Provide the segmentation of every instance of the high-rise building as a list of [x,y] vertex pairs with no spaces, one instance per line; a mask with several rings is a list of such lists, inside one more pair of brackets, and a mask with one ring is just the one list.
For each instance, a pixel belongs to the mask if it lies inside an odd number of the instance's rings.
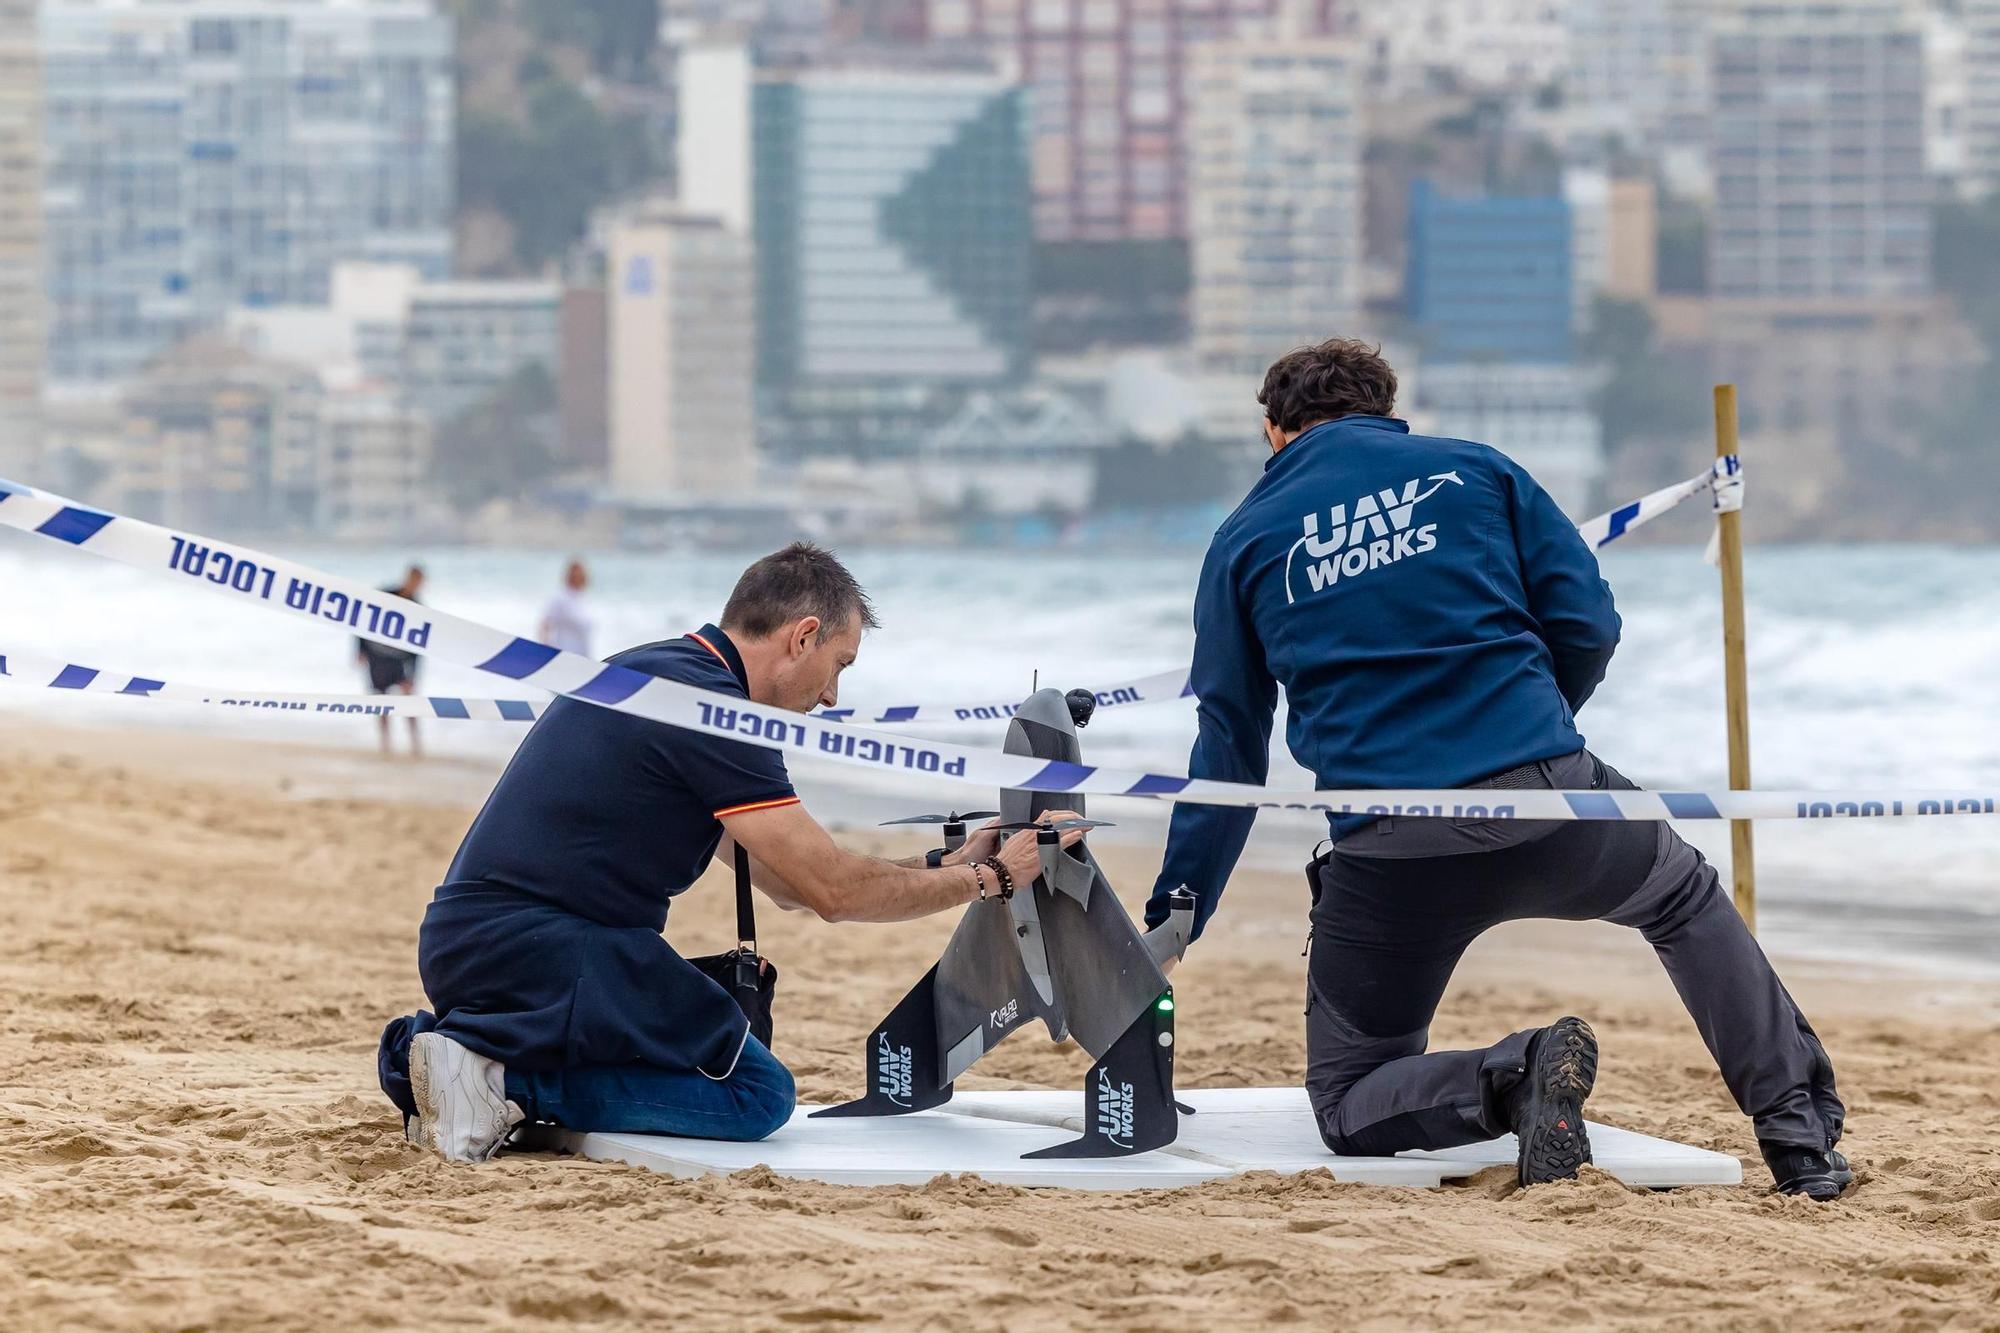
[[1965,104],[1964,110],[1965,180],[1968,191],[1979,196],[2000,191],[2000,0],[1964,0],[1965,45],[1964,58]]
[[1394,0],[1344,0],[1349,20],[1365,41],[1371,81],[1378,94],[1399,98],[1450,89],[1534,90],[1560,81],[1569,64],[1565,11],[1577,4],[1595,4],[1599,0]]
[[1879,498],[1871,493],[1901,460],[1920,460],[1939,443],[1925,425],[1939,404],[1956,400],[1972,376],[1988,373],[1980,338],[1943,293],[1927,297],[1867,297],[1723,301],[1684,296],[1654,302],[1660,355],[1692,361],[1706,375],[1738,385],[1744,435],[1756,441],[1757,455],[1783,471],[1789,482],[1759,510],[1758,531],[1808,536],[1822,532],[1827,514],[1849,503],[1864,509]]
[[1324,0],[1293,4],[1285,0],[927,0],[926,28],[933,43],[973,45],[1011,64],[1028,89],[1035,233],[1046,242],[1178,239],[1187,236],[1185,171],[1188,104],[1184,81],[1187,49],[1192,42],[1234,35],[1243,19],[1265,21],[1283,6],[1311,14],[1324,26],[1332,10]]
[[1565,6],[1564,17],[1570,61],[1566,86],[1567,102],[1577,109],[1588,134],[1617,133],[1638,147],[1657,148],[1701,143],[1708,109],[1708,24],[1716,0],[1575,0]]
[[319,506],[319,412],[324,390],[316,373],[303,367],[249,351],[211,333],[176,344],[128,383],[120,401],[121,431],[108,483],[120,506],[139,517],[183,527],[251,531],[310,525]]
[[1590,266],[1588,280],[1596,281],[1611,268],[1610,182],[1577,228],[1569,199],[1562,196],[1506,196],[1451,193],[1420,177],[1411,188],[1404,302],[1421,341],[1421,362],[1405,394],[1413,422],[1429,433],[1490,443],[1535,473],[1573,516],[1586,513],[1603,470],[1602,429],[1590,401],[1590,375],[1575,363],[1578,260]]
[[318,532],[348,540],[384,541],[407,540],[429,506],[426,483],[432,459],[433,428],[430,416],[411,408],[387,387],[364,385],[328,393],[317,406],[315,444],[314,526]]
[[1591,403],[1592,377],[1585,368],[1564,364],[1487,364],[1467,362],[1424,366],[1406,400],[1413,427],[1429,434],[1489,444],[1525,467],[1571,517],[1580,520],[1594,511],[1605,466],[1602,425]]
[[714,500],[742,494],[756,478],[754,274],[749,237],[712,219],[656,208],[611,225],[607,266],[610,482],[621,499],[640,501]]
[[270,0],[49,0],[42,8],[50,379],[100,384],[126,380],[154,355],[237,304],[324,302],[334,264],[349,259],[403,262],[441,279],[450,269],[453,201],[453,29],[429,0],[327,0],[309,5]]
[[1571,210],[1563,197],[1457,195],[1420,178],[1412,187],[1405,287],[1406,309],[1422,335],[1425,364],[1467,362],[1568,363],[1574,356]]
[[751,230],[751,176],[754,159],[751,125],[754,74],[751,50],[739,40],[693,41],[678,53],[678,113],[676,122],[677,200],[691,215],[713,217],[731,230],[747,233]]
[[609,458],[609,426],[608,297],[601,278],[564,288],[559,320],[558,403],[560,455],[564,464],[602,475]]
[[[862,5],[849,5],[843,0],[658,0],[658,41],[671,70],[681,52],[713,39],[717,34],[730,34],[754,42],[760,51],[780,58],[823,48],[830,37],[861,36],[862,23],[839,11],[876,6],[876,0],[865,0]],[[895,0],[906,9],[915,8],[921,0]]]
[[410,296],[398,376],[405,403],[437,423],[446,422],[468,409],[519,370],[539,364],[553,382],[558,367],[562,289],[554,280],[464,280],[417,284]]
[[40,462],[41,425],[40,402],[44,352],[42,266],[41,98],[35,0],[0,0],[0,475],[29,480]]
[[1925,139],[1926,165],[1941,195],[1947,197],[1963,195],[1967,189],[1968,58],[1970,34],[1965,13],[1939,7],[1921,9],[1916,15],[1923,31],[1925,72]]
[[1711,146],[1716,195],[1710,235],[1709,289],[1715,297],[1795,299],[1920,296],[1929,289],[1931,196],[1926,163],[1923,34],[1898,0],[1729,0],[1713,32]]
[[327,302],[320,305],[245,305],[228,310],[224,323],[233,341],[260,354],[311,365],[335,383],[368,381],[394,389],[401,405],[440,425],[458,416],[523,368],[539,364],[554,378],[560,357],[561,284],[553,280],[426,280],[408,264],[340,263],[332,271]]
[[1364,135],[1359,112],[1360,52],[1352,40],[1276,35],[1198,42],[1189,48],[1189,186],[1192,327],[1196,357],[1205,370],[1261,371],[1275,356],[1294,346],[1353,329],[1360,312],[1363,235],[1361,164]]
[[1657,290],[1657,202],[1655,185],[1649,177],[1614,177],[1601,170],[1574,167],[1564,173],[1563,190],[1571,212],[1573,308],[1578,331],[1589,329],[1595,302],[1600,295],[1625,300],[1646,300]]
[[936,411],[930,395],[1017,383],[1029,372],[1032,232],[1022,90],[1009,80],[984,70],[824,65],[761,75],[753,91],[754,177],[752,186],[757,276],[757,368],[760,415],[791,448],[866,453],[903,438],[896,417]]

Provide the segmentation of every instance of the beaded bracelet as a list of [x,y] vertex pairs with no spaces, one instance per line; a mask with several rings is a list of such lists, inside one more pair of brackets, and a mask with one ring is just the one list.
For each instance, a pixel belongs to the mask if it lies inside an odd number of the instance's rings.
[[973,870],[978,891],[979,900],[983,902],[987,899],[988,895],[982,870],[982,861],[973,861],[968,863]]
[[999,896],[1002,901],[1010,900],[1016,890],[1010,873],[998,858],[990,858],[985,862],[994,872],[999,885]]

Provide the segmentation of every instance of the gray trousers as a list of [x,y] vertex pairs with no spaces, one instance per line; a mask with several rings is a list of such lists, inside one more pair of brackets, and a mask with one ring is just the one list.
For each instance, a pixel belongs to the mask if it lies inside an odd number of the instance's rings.
[[[1511,1131],[1502,1108],[1526,1069],[1530,1031],[1516,1032],[1484,1050],[1427,1052],[1429,1026],[1453,968],[1475,937],[1496,924],[1519,919],[1605,920],[1638,929],[1654,947],[1741,1110],[1752,1117],[1760,1142],[1824,1150],[1839,1141],[1844,1115],[1827,1054],[1720,886],[1715,870],[1664,822],[1484,822],[1383,820],[1343,838],[1310,872],[1316,881],[1306,1015],[1309,1093],[1324,1142],[1338,1155],[1382,1155],[1483,1141]],[[1584,750],[1508,775],[1501,786],[1631,789],[1633,785]]]

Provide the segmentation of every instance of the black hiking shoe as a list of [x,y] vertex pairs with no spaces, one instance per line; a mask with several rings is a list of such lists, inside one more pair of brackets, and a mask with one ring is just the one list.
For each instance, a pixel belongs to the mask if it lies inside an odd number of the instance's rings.
[[1760,1150],[1773,1175],[1778,1193],[1789,1195],[1803,1195],[1820,1203],[1837,1199],[1852,1180],[1851,1168],[1843,1154],[1833,1150],[1822,1151],[1781,1144],[1760,1144]]
[[1563,1017],[1530,1040],[1527,1072],[1514,1094],[1511,1120],[1519,1142],[1518,1175],[1522,1186],[1576,1177],[1581,1166],[1592,1160],[1582,1107],[1593,1087],[1598,1063],[1598,1043],[1589,1025],[1578,1017]]

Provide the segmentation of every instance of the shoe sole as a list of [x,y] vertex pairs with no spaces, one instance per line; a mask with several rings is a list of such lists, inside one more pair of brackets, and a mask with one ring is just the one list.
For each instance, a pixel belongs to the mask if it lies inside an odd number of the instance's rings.
[[1817,1173],[1795,1178],[1776,1188],[1776,1193],[1787,1196],[1804,1197],[1820,1203],[1835,1201],[1844,1193],[1845,1187],[1834,1173]]
[[1785,1196],[1807,1197],[1817,1202],[1830,1202],[1840,1197],[1853,1182],[1853,1172],[1846,1158],[1830,1149],[1825,1155],[1828,1169],[1803,1174],[1778,1182],[1774,1187],[1774,1193]]
[[1518,1179],[1523,1186],[1576,1177],[1582,1165],[1593,1161],[1582,1106],[1592,1091],[1598,1064],[1598,1043],[1589,1025],[1579,1018],[1565,1017],[1548,1029],[1529,1075],[1532,1081],[1529,1110],[1519,1138]]
[[406,1134],[410,1141],[420,1147],[438,1150],[434,1135],[435,1111],[430,1080],[428,1034],[420,1034],[411,1041],[408,1058],[409,1072],[413,1100],[417,1109],[414,1136]]

